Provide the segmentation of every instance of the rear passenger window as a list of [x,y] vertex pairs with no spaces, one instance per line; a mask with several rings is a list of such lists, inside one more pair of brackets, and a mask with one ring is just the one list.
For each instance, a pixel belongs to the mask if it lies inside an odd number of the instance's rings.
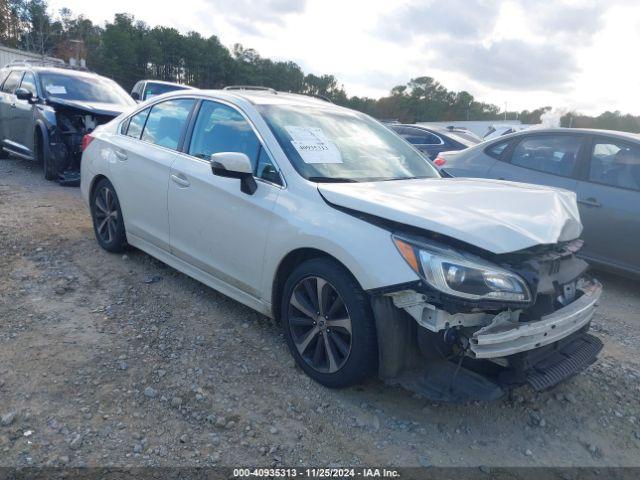
[[170,149],[177,149],[179,144],[180,138],[187,121],[187,119],[195,100],[191,99],[175,99],[156,104],[152,107],[142,134],[142,140]]
[[150,108],[144,110],[131,117],[129,121],[123,124],[123,133],[128,136],[133,138],[140,139]]
[[442,139],[436,135],[421,129],[408,127],[405,127],[398,133],[410,143],[414,145],[439,145],[444,143]]
[[582,138],[578,136],[568,135],[536,135],[536,136],[525,138],[516,146],[512,155],[511,164],[558,176],[569,177],[573,174],[581,144]]
[[610,141],[595,141],[593,147],[589,172],[589,181],[610,186],[640,191],[640,148],[636,146],[620,142]]
[[494,145],[490,146],[485,149],[485,153],[494,158],[500,159],[502,155],[510,143],[510,141],[504,141],[506,142],[501,142]]
[[22,71],[12,71],[7,78],[3,86],[2,91],[6,93],[14,93],[19,84],[20,80],[22,76]]

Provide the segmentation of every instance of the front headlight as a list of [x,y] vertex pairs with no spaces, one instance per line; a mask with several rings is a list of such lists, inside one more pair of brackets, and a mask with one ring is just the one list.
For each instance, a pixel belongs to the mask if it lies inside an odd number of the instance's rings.
[[472,300],[492,300],[522,302],[527,302],[531,301],[531,295],[525,281],[517,275],[481,259],[462,255],[452,250],[429,245],[424,245],[393,236],[393,240],[400,253],[414,271],[430,285],[441,292],[454,296]]

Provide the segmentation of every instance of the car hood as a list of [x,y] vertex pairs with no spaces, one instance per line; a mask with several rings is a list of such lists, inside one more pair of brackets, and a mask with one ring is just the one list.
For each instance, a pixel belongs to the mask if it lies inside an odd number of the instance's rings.
[[81,110],[91,114],[96,115],[116,117],[130,107],[126,105],[112,103],[94,102],[71,100],[54,97],[48,97],[48,103],[55,106],[59,106]]
[[569,191],[540,186],[495,180],[451,178],[435,178],[376,182],[318,184],[319,193],[331,204],[376,216],[385,219],[448,236],[497,254],[512,252],[542,244],[551,244],[574,239],[580,236],[582,229],[575,194]]

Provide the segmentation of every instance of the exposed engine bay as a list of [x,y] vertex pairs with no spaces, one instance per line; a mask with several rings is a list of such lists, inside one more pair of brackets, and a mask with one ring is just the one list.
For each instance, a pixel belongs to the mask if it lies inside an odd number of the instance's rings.
[[[398,383],[438,401],[493,400],[512,387],[527,384],[537,390],[548,389],[592,363],[603,346],[601,341],[587,333],[602,289],[601,285],[587,274],[588,264],[574,255],[582,246],[581,239],[548,246],[539,246],[513,253],[500,255],[484,254],[492,263],[525,279],[532,296],[525,302],[504,302],[487,299],[472,301],[444,294],[425,282],[399,286],[398,290],[382,292],[373,299],[377,327],[386,340],[380,349],[380,377],[392,383]],[[390,324],[395,324],[397,331],[393,331]]]
[[55,114],[56,124],[51,130],[49,134],[50,162],[57,175],[59,183],[67,185],[78,185],[80,178],[80,164],[82,153],[82,142],[84,135],[92,132],[97,126],[107,123],[113,119],[115,115],[98,114],[78,108],[74,108],[69,106],[55,105]]

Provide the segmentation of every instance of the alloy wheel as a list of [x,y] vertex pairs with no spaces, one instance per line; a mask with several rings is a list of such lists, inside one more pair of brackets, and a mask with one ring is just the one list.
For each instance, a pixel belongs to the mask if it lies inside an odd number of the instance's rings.
[[321,277],[315,276],[310,276],[303,279],[294,287],[289,302],[288,321],[293,341],[298,352],[305,362],[315,370],[324,373],[335,373],[344,365],[348,358],[352,347],[352,322],[345,304],[342,298],[333,285]]
[[102,186],[95,197],[94,205],[95,207],[96,229],[102,241],[106,243],[111,243],[116,236],[118,217],[118,209],[114,193],[107,186]]

